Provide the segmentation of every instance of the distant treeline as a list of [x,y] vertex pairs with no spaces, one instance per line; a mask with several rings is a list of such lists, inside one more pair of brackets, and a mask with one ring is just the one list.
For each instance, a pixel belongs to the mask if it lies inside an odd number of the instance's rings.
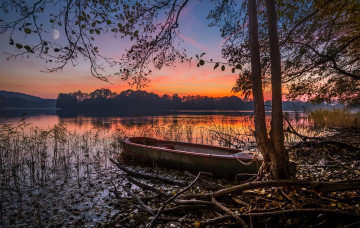
[[[235,96],[218,97],[198,96],[183,96],[181,97],[176,94],[172,95],[164,95],[160,96],[156,94],[138,90],[127,90],[117,94],[108,89],[99,89],[89,93],[84,93],[80,91],[66,94],[61,93],[58,97],[56,107],[65,110],[99,110],[110,109],[119,111],[134,110],[218,110],[253,110],[253,102],[250,100],[245,100]],[[285,101],[283,104],[284,110],[295,110],[302,111],[305,109],[313,108],[314,105],[303,102],[295,102]],[[266,103],[271,107],[271,102]]]

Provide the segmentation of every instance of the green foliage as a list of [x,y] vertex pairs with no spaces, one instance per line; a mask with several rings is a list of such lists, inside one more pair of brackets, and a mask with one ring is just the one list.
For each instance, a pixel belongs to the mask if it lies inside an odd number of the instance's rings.
[[29,34],[33,31],[29,28],[25,28],[24,31],[26,34]]

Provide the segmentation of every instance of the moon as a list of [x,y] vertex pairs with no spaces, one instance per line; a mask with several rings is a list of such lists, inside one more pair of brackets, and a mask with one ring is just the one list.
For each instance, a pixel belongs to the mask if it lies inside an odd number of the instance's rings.
[[54,40],[57,40],[60,36],[60,32],[56,29],[54,29],[52,35]]

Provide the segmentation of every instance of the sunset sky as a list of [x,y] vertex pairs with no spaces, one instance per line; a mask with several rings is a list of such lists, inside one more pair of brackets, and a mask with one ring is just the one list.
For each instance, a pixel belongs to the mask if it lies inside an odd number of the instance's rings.
[[[76,66],[68,65],[61,71],[53,73],[48,73],[44,72],[46,64],[44,60],[37,58],[33,56],[14,59],[7,61],[5,52],[12,53],[15,47],[9,45],[9,34],[0,36],[0,90],[21,92],[45,98],[56,98],[59,93],[73,92],[79,90],[86,92],[90,92],[96,89],[104,88],[108,88],[115,92],[119,92],[130,88],[137,89],[133,87],[130,87],[127,82],[122,81],[117,77],[110,79],[112,84],[101,81],[91,76],[88,62],[81,62]],[[192,63],[176,63],[173,68],[168,67],[164,68],[160,71],[154,71],[149,78],[151,81],[145,90],[159,94],[169,94],[190,95],[224,96],[233,95],[231,91],[238,74],[232,74],[230,69],[223,72],[220,70],[213,71],[213,65],[208,64],[200,68],[196,67],[197,63],[195,59]],[[181,13],[180,28],[180,34],[184,41],[183,46],[187,49],[189,57],[195,57],[196,54],[206,53],[206,58],[216,61],[224,61],[221,57],[221,49],[223,40],[220,36],[219,28],[215,27],[209,28],[206,17],[210,9],[207,4],[203,2],[194,1]],[[96,41],[102,54],[109,57],[115,58],[119,58],[123,52],[124,48],[129,48],[128,41],[114,38],[112,34],[100,36]],[[56,42],[60,42],[65,39],[61,27],[55,28],[60,31],[60,37]],[[51,38],[52,32],[50,28],[49,35]],[[21,40],[25,37],[16,37]],[[269,98],[267,93],[264,98]]]

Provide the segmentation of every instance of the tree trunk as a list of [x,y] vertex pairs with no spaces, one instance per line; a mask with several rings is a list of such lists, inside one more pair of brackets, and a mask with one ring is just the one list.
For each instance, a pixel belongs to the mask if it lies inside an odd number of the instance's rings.
[[278,41],[277,22],[275,6],[274,0],[266,0],[268,18],[271,62],[272,84],[272,115],[270,137],[268,137],[265,119],[264,99],[263,97],[261,73],[260,54],[258,36],[258,32],[257,11],[256,0],[248,0],[249,26],[250,49],[251,59],[251,72],[252,88],[254,104],[255,132],[255,136],[258,147],[264,158],[264,162],[259,172],[260,176],[266,173],[270,173],[272,178],[279,179],[289,178],[289,157],[284,145],[283,119],[282,112],[281,72],[280,54]]
[[[255,134],[256,141],[258,148],[262,154],[264,158],[264,164],[262,165],[270,164],[270,158],[271,150],[272,146],[268,137],[265,119],[265,113],[261,73],[260,54],[258,36],[257,8],[256,4],[256,0],[248,0],[249,26],[250,49],[251,59],[251,71],[252,89],[254,104],[254,112]],[[262,168],[259,173],[262,173]]]
[[270,44],[271,75],[272,93],[272,114],[270,136],[271,141],[275,147],[274,153],[270,153],[270,157],[271,161],[270,169],[272,174],[275,178],[280,179],[288,178],[289,174],[289,157],[284,145],[283,117],[282,110],[281,66],[281,61],[278,37],[277,20],[276,9],[274,0],[266,0],[267,15],[268,21],[268,33]]

